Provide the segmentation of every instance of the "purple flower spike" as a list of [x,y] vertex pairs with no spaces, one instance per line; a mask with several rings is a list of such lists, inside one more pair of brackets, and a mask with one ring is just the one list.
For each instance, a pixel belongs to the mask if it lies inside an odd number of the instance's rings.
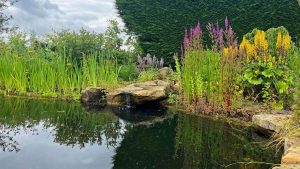
[[226,30],[227,30],[229,26],[229,22],[227,17],[226,15],[225,24]]
[[230,26],[229,30],[228,35],[229,33],[229,37],[233,37],[233,33],[234,35],[233,30]]
[[216,30],[216,27],[213,27],[213,36],[215,44],[215,50],[219,49],[218,48],[218,41],[219,43],[218,38],[218,30]]
[[198,23],[194,29],[193,32],[193,39],[197,39],[199,37],[200,29],[200,24],[198,21]]
[[189,39],[187,29],[185,29],[185,33],[184,42],[184,49],[187,50],[189,46]]

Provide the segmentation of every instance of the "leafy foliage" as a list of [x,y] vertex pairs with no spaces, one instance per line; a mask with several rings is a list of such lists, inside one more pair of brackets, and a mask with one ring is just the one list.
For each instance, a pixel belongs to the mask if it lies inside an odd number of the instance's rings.
[[143,82],[148,81],[155,80],[159,78],[159,74],[157,70],[155,69],[148,69],[150,70],[145,70],[141,72],[140,73],[138,79],[138,80]]
[[84,29],[82,29],[78,32],[68,30],[56,31],[52,34],[48,35],[47,47],[53,51],[61,52],[62,51],[66,52],[66,56],[80,63],[83,57],[83,56],[87,56],[96,52],[97,51],[110,50],[113,55],[117,57],[121,61],[128,59],[128,54],[123,50],[121,50],[121,45],[123,44],[123,40],[120,36],[122,32],[117,21],[115,20],[109,20],[109,26],[106,31],[102,35],[102,33],[91,32]]
[[[270,101],[271,99],[274,98],[281,99],[277,97],[283,96],[286,94],[288,94],[288,90],[291,86],[293,82],[288,68],[284,66],[275,65],[271,62],[269,63],[254,63],[252,64],[245,70],[243,78],[244,79],[245,87],[247,91],[245,92],[249,92],[249,95],[252,95],[254,99],[258,99],[266,101]],[[251,89],[251,91],[248,90]]]
[[245,66],[246,66],[243,77],[245,92],[249,95],[255,100],[272,101],[276,103],[277,107],[288,106],[283,104],[283,102],[288,103],[289,90],[293,85],[293,77],[290,72],[290,68],[288,67],[288,63],[290,59],[292,46],[291,39],[287,30],[282,27],[270,29],[266,32],[256,29],[255,29],[250,33],[245,35],[242,42],[240,46],[240,54],[246,58]]
[[[120,79],[120,71],[127,73],[125,76],[123,72],[121,79],[126,80],[132,80],[131,74],[135,71],[135,64],[133,60],[134,52],[121,49],[122,41],[120,37],[121,30],[117,27],[117,22],[111,20],[111,25],[104,34],[98,34],[93,32],[89,32],[82,29],[79,33],[65,30],[51,34],[46,38],[38,38],[34,35],[30,35],[18,32],[11,32],[7,42],[0,41],[0,89],[1,93],[11,94],[32,95],[58,97],[73,97],[77,98],[82,90],[89,86],[101,86],[109,89],[117,86]],[[126,68],[120,65],[128,65]]]

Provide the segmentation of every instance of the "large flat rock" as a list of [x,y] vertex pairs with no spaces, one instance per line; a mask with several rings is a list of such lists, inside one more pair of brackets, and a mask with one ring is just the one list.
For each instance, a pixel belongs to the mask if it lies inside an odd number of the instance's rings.
[[292,115],[280,114],[260,114],[258,115],[254,115],[252,119],[253,122],[258,129],[263,132],[267,132],[271,133],[274,132],[278,133],[284,126],[284,122],[290,118],[291,116]]
[[145,104],[150,102],[154,102],[162,100],[168,97],[168,96],[170,89],[170,84],[164,81],[158,80],[154,81],[150,81],[141,83],[135,83],[127,86],[123,88],[116,89],[116,90],[108,94],[107,99],[109,104],[116,105],[131,105],[135,106]]
[[84,105],[91,106],[102,106],[100,107],[106,106],[106,90],[102,88],[98,87],[89,87],[87,88],[81,92],[80,102],[84,104]]

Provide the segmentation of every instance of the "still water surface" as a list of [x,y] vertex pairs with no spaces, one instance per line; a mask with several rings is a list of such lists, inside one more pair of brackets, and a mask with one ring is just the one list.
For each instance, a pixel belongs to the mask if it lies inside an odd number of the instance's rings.
[[[149,109],[128,111],[117,108],[108,108],[101,110],[87,110],[78,103],[68,103],[63,101],[33,100],[0,97],[0,169],[107,169],[111,168],[118,169],[154,169],[194,169],[214,169],[223,168],[228,165],[237,162],[257,162],[280,163],[280,154],[275,155],[277,151],[264,148],[264,140],[256,135],[251,129],[230,125],[225,122],[171,112],[163,109]],[[269,169],[271,165],[248,164],[236,164],[227,168],[231,169]]]

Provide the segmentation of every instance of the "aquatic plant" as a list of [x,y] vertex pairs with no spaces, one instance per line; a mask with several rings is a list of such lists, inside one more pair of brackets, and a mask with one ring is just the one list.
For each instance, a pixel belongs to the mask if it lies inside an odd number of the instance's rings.
[[218,22],[215,24],[209,23],[206,27],[209,32],[213,44],[211,48],[204,48],[203,32],[200,26],[200,22],[193,28],[191,28],[189,32],[185,29],[184,43],[184,51],[182,61],[182,84],[185,101],[196,104],[203,101],[203,97],[205,103],[214,106],[216,105],[225,107],[227,109],[231,106],[233,91],[232,91],[236,75],[239,69],[237,62],[239,58],[238,55],[237,39],[233,30],[229,24],[227,17],[225,20],[225,29],[221,28]]
[[20,50],[14,50],[12,43],[17,43],[9,41],[6,45],[6,49],[0,53],[0,89],[7,94],[35,95],[39,96],[64,97],[73,97],[77,98],[80,94],[81,90],[89,86],[100,86],[112,88],[117,85],[119,78],[120,65],[117,64],[117,60],[111,52],[105,50],[88,55],[84,55],[81,64],[66,55],[66,50],[53,52],[40,46],[36,47],[32,46],[32,45],[20,47]]

